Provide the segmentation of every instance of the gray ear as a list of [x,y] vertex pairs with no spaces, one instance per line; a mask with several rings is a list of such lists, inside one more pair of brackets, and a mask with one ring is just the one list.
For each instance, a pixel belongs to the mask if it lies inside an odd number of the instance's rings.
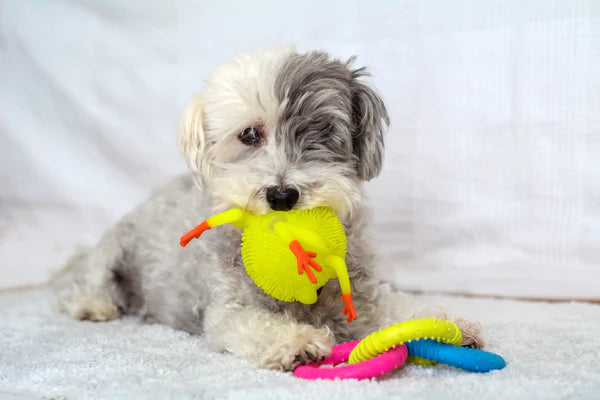
[[[358,174],[361,179],[367,181],[375,177],[380,173],[383,161],[384,141],[384,135],[389,125],[389,116],[382,100],[373,89],[359,79],[370,74],[363,68],[359,69],[352,70],[353,112],[355,131],[353,135],[353,150],[358,159]],[[353,62],[351,58],[348,63]]]

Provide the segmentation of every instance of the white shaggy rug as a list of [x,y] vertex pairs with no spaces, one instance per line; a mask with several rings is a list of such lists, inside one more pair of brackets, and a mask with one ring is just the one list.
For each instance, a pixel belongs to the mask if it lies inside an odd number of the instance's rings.
[[106,323],[80,322],[56,313],[53,295],[46,289],[0,293],[0,398],[109,399],[161,399],[172,398],[195,399],[375,399],[395,398],[412,399],[600,399],[600,305],[580,303],[541,303],[439,296],[422,296],[425,301],[444,305],[455,313],[481,322],[487,334],[488,350],[501,354],[507,362],[506,369],[486,374],[470,373],[442,366],[430,367],[406,366],[378,381],[303,381],[288,373],[262,370],[230,354],[219,354],[208,351],[202,336],[192,336],[165,326],[144,324],[134,317]]

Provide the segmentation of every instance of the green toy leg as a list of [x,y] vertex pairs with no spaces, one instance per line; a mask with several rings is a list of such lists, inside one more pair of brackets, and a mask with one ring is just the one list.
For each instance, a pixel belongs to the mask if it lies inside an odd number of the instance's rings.
[[340,257],[334,255],[328,254],[324,256],[324,262],[335,270],[338,277],[340,288],[343,294],[351,293],[351,287],[346,265],[344,260]]
[[181,237],[180,244],[184,248],[193,238],[199,238],[201,234],[207,230],[220,225],[231,223],[242,229],[246,227],[250,214],[238,208],[232,208],[209,218],[193,229]]
[[223,224],[231,223],[240,229],[244,229],[247,225],[250,214],[249,213],[238,208],[233,208],[228,210],[221,213],[215,215],[211,217],[206,220],[211,228],[216,226],[225,225]]
[[325,263],[333,268],[336,272],[342,293],[341,299],[344,303],[344,309],[343,313],[347,316],[347,322],[349,323],[357,318],[355,309],[352,300],[351,287],[345,260],[340,257],[330,254],[328,254],[324,256],[325,258]]

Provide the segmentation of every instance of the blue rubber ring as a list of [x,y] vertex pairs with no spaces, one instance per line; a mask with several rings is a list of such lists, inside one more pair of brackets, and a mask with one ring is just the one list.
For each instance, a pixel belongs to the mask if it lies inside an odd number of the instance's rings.
[[431,339],[421,339],[405,343],[408,348],[409,354],[447,365],[474,372],[487,372],[504,368],[506,364],[503,358],[499,355],[481,350],[464,347],[457,347],[435,341]]

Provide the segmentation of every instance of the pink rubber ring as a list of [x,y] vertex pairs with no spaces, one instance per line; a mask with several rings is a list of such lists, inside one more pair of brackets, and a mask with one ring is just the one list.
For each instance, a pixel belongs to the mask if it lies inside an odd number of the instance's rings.
[[322,361],[309,365],[297,367],[294,371],[294,375],[300,378],[313,380],[316,379],[328,379],[333,380],[337,378],[342,379],[369,379],[382,376],[404,364],[408,355],[407,347],[403,344],[398,345],[384,353],[365,361],[356,364],[333,368],[317,368],[321,365],[336,365],[347,361],[351,352],[361,340],[357,340],[334,346],[331,354]]

